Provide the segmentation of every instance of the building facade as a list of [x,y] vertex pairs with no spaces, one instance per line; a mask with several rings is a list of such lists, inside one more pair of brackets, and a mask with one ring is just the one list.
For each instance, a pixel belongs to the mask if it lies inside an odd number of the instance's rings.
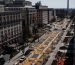
[[22,20],[21,13],[19,12],[0,12],[0,47],[2,50],[2,47],[7,45],[10,46],[14,47],[16,50],[16,46],[17,47],[23,43],[22,40],[23,42],[22,37]]
[[38,27],[41,27],[42,25],[42,11],[38,9],[37,12],[37,21]]
[[52,19],[54,18],[54,9],[48,9],[48,23],[52,23]]
[[[35,34],[37,32],[33,30],[37,29],[37,10],[34,8],[26,8],[26,16],[25,23],[25,27],[24,25],[25,31],[23,31],[27,34],[26,35],[30,36],[31,35]],[[24,34],[24,35],[25,35],[25,34]]]
[[48,24],[48,6],[40,6],[39,8],[42,12],[42,23],[44,24]]
[[32,6],[32,2],[29,1],[25,1],[25,6]]
[[61,17],[62,17],[62,18],[66,16],[67,12],[67,10],[65,9],[55,9],[56,13],[56,16]]
[[9,7],[15,6],[15,7],[19,6],[20,7],[25,5],[24,2],[25,4],[25,0],[0,0],[0,4],[2,4],[6,6],[6,7],[10,6]]
[[22,26],[23,30],[23,32],[24,36],[23,34],[24,38],[24,39],[29,36],[34,34],[36,32],[33,30],[37,28],[37,9],[36,11],[35,7],[29,6],[25,6],[23,7],[5,7],[5,10],[8,11],[20,11],[22,14],[22,19],[23,23],[22,21],[23,28]]
[[40,6],[38,10],[37,8],[37,19],[38,27],[40,27],[44,25],[45,23],[45,25],[48,24],[48,7],[44,6],[41,6],[41,8]]
[[42,10],[42,20],[43,24],[48,24],[48,9],[44,10]]

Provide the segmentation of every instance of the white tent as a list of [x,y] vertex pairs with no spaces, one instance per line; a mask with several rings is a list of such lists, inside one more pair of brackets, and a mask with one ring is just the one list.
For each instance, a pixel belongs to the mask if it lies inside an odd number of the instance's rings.
[[67,50],[58,50],[63,53],[67,53]]

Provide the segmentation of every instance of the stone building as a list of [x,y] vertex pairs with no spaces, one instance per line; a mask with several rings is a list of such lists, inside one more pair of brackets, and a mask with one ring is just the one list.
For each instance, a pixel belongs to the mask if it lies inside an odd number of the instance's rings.
[[19,48],[20,45],[23,44],[22,33],[22,17],[20,12],[0,12],[0,47],[2,49],[1,47],[6,46],[6,45],[12,47],[16,48],[15,49]]
[[48,23],[52,23],[52,19],[54,18],[54,9],[48,9]]
[[48,7],[46,6],[40,6],[38,10],[37,8],[37,15],[38,25],[39,27],[45,24],[45,25],[48,24]]

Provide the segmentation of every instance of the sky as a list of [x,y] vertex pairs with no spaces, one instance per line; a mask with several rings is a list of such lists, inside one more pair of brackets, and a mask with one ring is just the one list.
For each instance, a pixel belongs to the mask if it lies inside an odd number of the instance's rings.
[[[29,0],[27,1],[31,1],[33,5],[37,2],[40,1],[42,1],[40,2],[44,5],[46,5],[50,8],[66,8],[67,6],[67,0]],[[75,8],[75,0],[70,0],[69,5],[70,3],[70,8]]]

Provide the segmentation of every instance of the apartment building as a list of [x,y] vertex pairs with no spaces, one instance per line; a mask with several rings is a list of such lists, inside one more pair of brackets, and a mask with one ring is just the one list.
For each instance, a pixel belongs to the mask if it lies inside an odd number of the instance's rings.
[[48,9],[46,10],[42,10],[42,18],[43,24],[48,24]]
[[54,9],[48,9],[48,23],[52,23],[52,19],[54,18]]
[[65,9],[55,9],[56,13],[56,16],[63,17],[65,17],[67,13],[67,10]]
[[38,10],[37,8],[37,14],[38,26],[41,26],[45,24],[45,25],[48,24],[48,7],[46,6],[40,6]]
[[8,11],[20,11],[22,14],[22,20],[23,22],[22,23],[23,27],[22,25],[23,31],[23,35],[24,39],[29,36],[35,34],[35,31],[34,31],[37,27],[37,9],[36,11],[35,7],[33,7],[29,5],[30,6],[26,5],[28,6],[20,7],[5,7],[5,10]]
[[38,27],[37,26],[37,10],[34,8],[28,8],[26,9],[28,16],[27,20],[28,18],[27,22],[30,22],[28,24],[29,26],[30,34],[34,34],[34,28]]
[[75,9],[72,9],[72,13],[71,11],[73,18],[75,15]]
[[23,43],[22,34],[22,17],[20,12],[0,12],[0,50],[1,50],[3,46],[7,45],[15,48],[16,50],[16,46],[17,47]]

